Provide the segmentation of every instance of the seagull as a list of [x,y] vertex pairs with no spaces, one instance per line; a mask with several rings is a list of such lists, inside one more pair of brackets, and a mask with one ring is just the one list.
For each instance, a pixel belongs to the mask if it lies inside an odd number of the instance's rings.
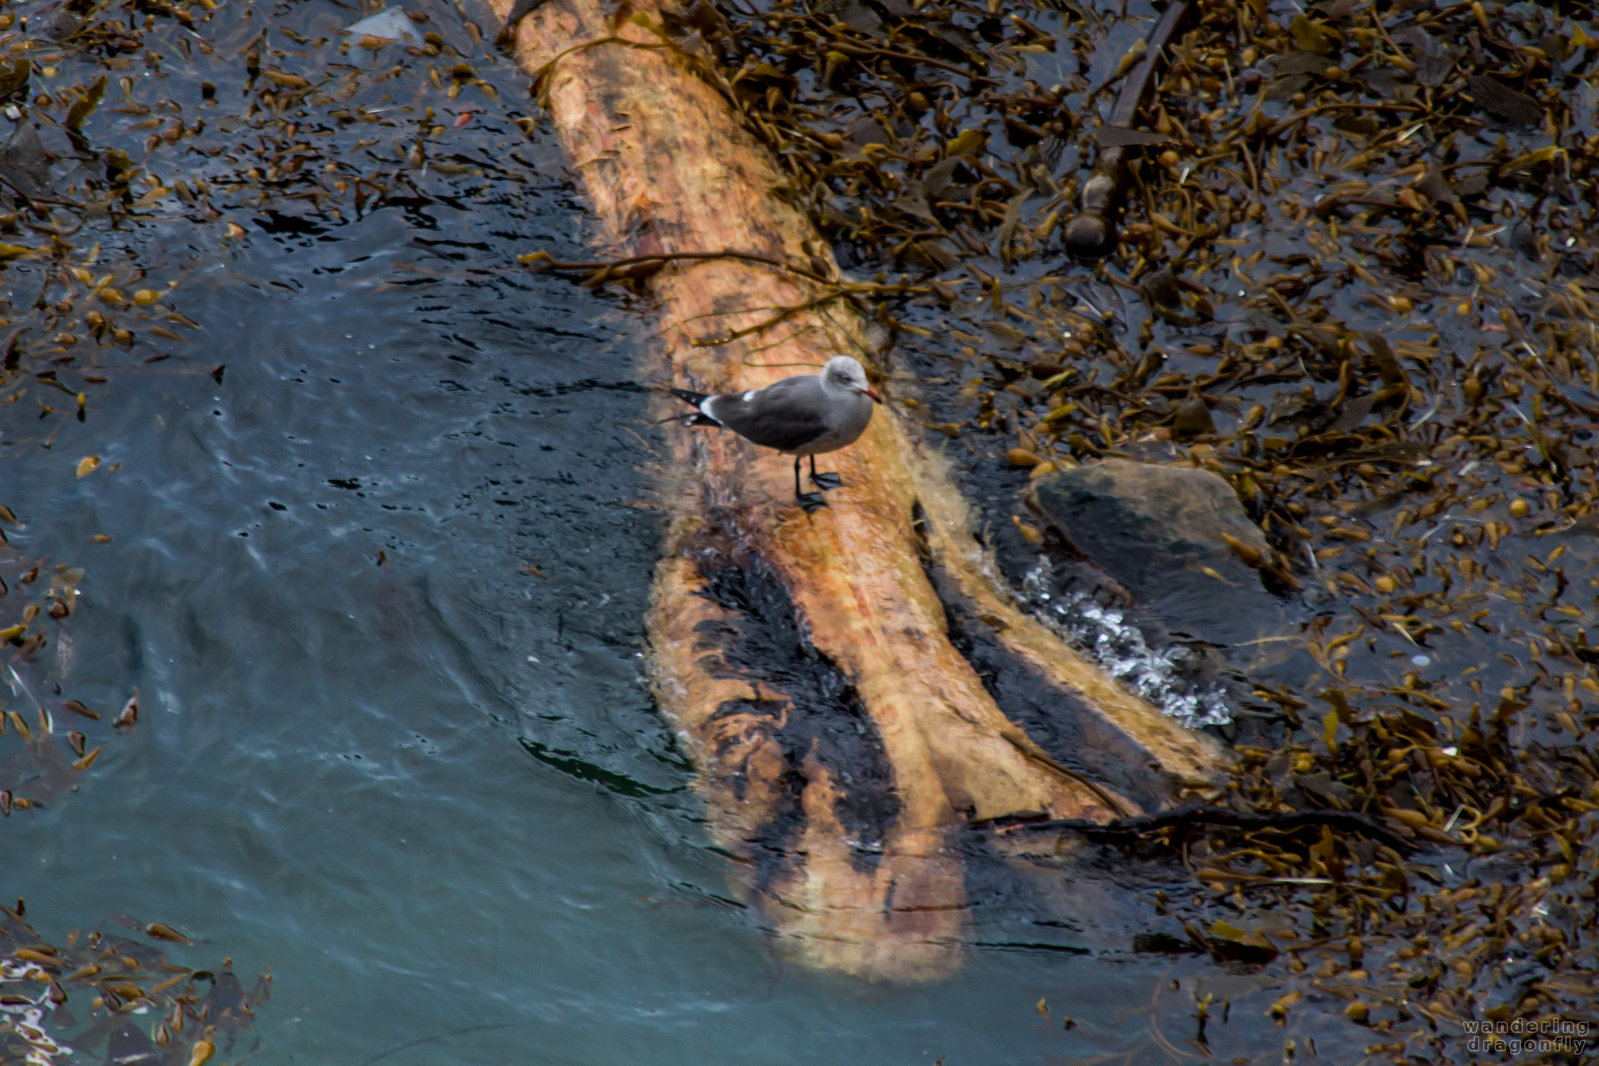
[[822,489],[838,488],[844,483],[836,473],[817,473],[814,455],[841,449],[859,438],[871,420],[874,403],[882,403],[879,394],[869,386],[863,366],[853,357],[841,355],[830,359],[820,375],[802,375],[785,378],[761,390],[712,395],[672,388],[672,394],[697,408],[697,414],[675,417],[686,425],[710,425],[731,430],[757,445],[795,455],[795,499],[808,514],[827,504],[822,494],[801,492],[800,457],[810,457],[810,480]]

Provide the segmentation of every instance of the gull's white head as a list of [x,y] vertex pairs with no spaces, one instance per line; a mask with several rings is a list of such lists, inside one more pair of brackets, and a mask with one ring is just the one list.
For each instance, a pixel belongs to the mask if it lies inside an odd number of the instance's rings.
[[822,377],[824,385],[831,388],[848,390],[861,393],[880,403],[881,399],[875,390],[871,388],[862,365],[855,358],[845,355],[840,355],[829,360],[824,369]]

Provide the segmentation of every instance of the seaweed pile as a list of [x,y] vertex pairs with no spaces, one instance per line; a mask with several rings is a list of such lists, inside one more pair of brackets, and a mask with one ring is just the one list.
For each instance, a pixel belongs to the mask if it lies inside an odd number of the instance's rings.
[[0,906],[0,1062],[45,1066],[81,1054],[98,1054],[103,1061],[158,1066],[201,1066],[219,1054],[231,1056],[241,1050],[238,1039],[252,1027],[256,1007],[270,997],[270,977],[263,976],[247,991],[226,961],[220,971],[196,970],[172,962],[158,943],[191,944],[182,933],[161,921],[142,925],[124,917],[119,923],[149,939],[138,939],[103,929],[69,934],[61,944],[50,943],[27,922],[21,900],[15,908]]

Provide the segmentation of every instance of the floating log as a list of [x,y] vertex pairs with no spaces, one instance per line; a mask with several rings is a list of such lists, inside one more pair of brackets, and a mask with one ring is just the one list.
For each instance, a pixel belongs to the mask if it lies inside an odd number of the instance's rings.
[[[1221,751],[1207,736],[1189,733],[1103,675],[1017,606],[999,585],[941,465],[926,456],[888,404],[857,443],[826,458],[845,482],[810,516],[794,503],[790,461],[715,430],[669,430],[661,493],[672,514],[647,620],[653,688],[694,758],[713,836],[736,858],[735,878],[761,910],[781,949],[810,965],[880,979],[927,980],[959,967],[967,912],[963,868],[952,836],[968,822],[1026,812],[1102,823],[1138,814],[1218,778]],[[864,326],[836,284],[837,269],[811,224],[780,195],[785,180],[731,103],[732,91],[708,57],[687,53],[666,33],[660,0],[607,5],[595,0],[548,0],[521,10],[507,35],[580,176],[612,254],[624,257],[729,251],[739,256],[667,260],[636,276],[652,296],[658,341],[644,375],[701,393],[753,389],[859,348]],[[1082,711],[1084,737],[1108,743],[1126,772],[1107,786],[1062,766],[1005,715],[953,642],[944,594],[955,600],[1009,656]],[[517,0],[490,0],[503,20]]]

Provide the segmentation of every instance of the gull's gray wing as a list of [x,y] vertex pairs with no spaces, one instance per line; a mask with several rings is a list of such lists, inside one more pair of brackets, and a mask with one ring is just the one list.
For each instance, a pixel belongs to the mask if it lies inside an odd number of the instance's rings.
[[715,396],[708,404],[709,414],[723,425],[756,444],[785,452],[797,451],[825,436],[832,427],[833,413],[818,376],[804,375],[784,379],[763,390]]

